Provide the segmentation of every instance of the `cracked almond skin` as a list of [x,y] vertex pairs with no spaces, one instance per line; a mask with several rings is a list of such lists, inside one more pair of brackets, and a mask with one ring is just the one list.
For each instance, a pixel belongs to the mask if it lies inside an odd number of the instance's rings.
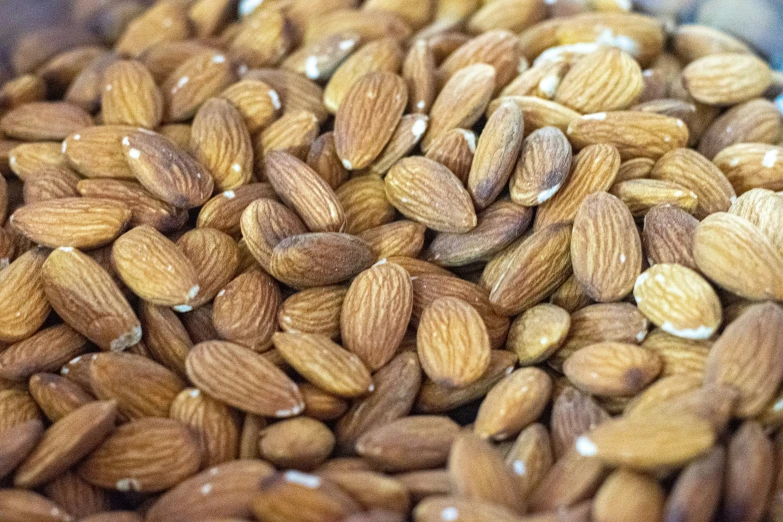
[[226,341],[208,341],[197,344],[190,352],[186,360],[187,375],[197,388],[217,399],[240,410],[258,415],[281,418],[296,416],[304,410],[304,403],[296,384],[264,357],[242,346]]
[[131,170],[139,182],[156,197],[178,208],[188,209],[199,206],[206,202],[212,194],[214,183],[209,171],[186,152],[182,150],[173,142],[164,136],[148,131],[136,131],[128,134],[122,138],[122,148]]
[[632,216],[627,207],[616,197],[606,193],[600,192],[586,197],[580,206],[575,217],[571,241],[571,259],[575,276],[589,297],[600,302],[611,302],[620,300],[630,293],[641,271],[642,259],[641,240]]
[[165,490],[177,484],[197,471],[201,461],[201,451],[197,440],[186,425],[176,420],[157,418],[146,418],[132,421],[120,426],[93,451],[77,468],[78,474],[90,483],[100,487],[123,492],[155,492]]
[[192,263],[176,245],[156,230],[148,226],[141,226],[133,229],[116,240],[112,248],[112,264],[120,277],[137,295],[154,304],[173,307],[177,310],[184,312],[192,309],[192,302],[198,295],[200,289],[198,277]]
[[14,477],[14,482],[17,487],[32,488],[49,481],[92,452],[114,428],[116,412],[116,404],[110,401],[95,401],[81,407],[54,423],[43,435],[39,443],[18,468]]
[[277,279],[294,288],[304,288],[329,285],[342,282],[357,274],[371,265],[374,259],[368,244],[357,237],[342,233],[331,232],[305,233],[285,238],[274,247],[269,263],[269,271]]
[[380,72],[376,72],[361,77],[353,84],[340,105],[335,116],[334,132],[336,152],[347,170],[359,170],[369,166],[380,155],[396,129],[408,101],[408,91],[404,80],[395,74]]
[[[777,384],[783,374],[783,358],[777,348],[783,335],[783,311],[778,305],[768,302],[751,306],[746,312],[729,324],[710,350],[707,360],[705,372],[705,384],[715,383],[728,385],[739,391],[739,399],[734,412],[736,416],[747,418],[760,414],[775,394]],[[752,364],[754,369],[751,373],[747,367]]]
[[634,396],[657,377],[662,367],[662,360],[657,354],[636,345],[618,342],[601,342],[579,349],[564,361],[563,371],[573,385],[585,392],[601,396],[611,397]]
[[654,324],[670,334],[691,339],[705,339],[710,337],[722,323],[722,314],[721,305],[717,295],[710,285],[696,272],[688,268],[675,264],[656,264],[638,277],[634,287],[634,296],[638,307]]
[[51,310],[49,300],[45,294],[43,272],[42,268],[47,258],[46,252],[39,248],[24,253],[0,271],[0,341],[13,342],[24,340],[34,334],[45,321]]
[[394,356],[407,330],[413,306],[413,290],[409,274],[399,265],[388,263],[378,264],[359,274],[351,284],[343,300],[340,318],[340,326],[342,341],[347,350],[357,355],[373,372],[386,365]]
[[336,194],[326,182],[311,168],[304,162],[288,153],[280,151],[273,151],[268,153],[264,159],[265,172],[275,191],[284,203],[293,208],[311,232],[340,232],[345,228],[346,218],[344,210]]
[[477,224],[477,217],[473,203],[468,192],[453,173],[440,163],[423,157],[410,157],[401,160],[394,165],[385,178],[386,193],[387,197],[394,207],[407,217],[439,232],[463,233],[472,230]]
[[43,289],[52,307],[65,322],[96,344],[103,350],[122,351],[136,344],[141,340],[142,330],[140,323],[135,313],[111,276],[95,261],[81,252],[70,247],[61,247],[51,253],[43,265],[42,271]]
[[11,215],[9,219],[13,226],[33,242],[52,248],[63,246],[90,250],[111,243],[124,229],[131,219],[131,211],[122,203],[108,199],[98,198],[64,198],[59,199],[26,204]]
[[358,356],[346,350],[327,337],[315,334],[293,333],[285,333],[277,332],[272,337],[274,345],[285,361],[310,382],[328,393],[347,398],[359,397],[374,391],[375,387],[370,372]]
[[417,332],[417,349],[423,370],[430,379],[441,385],[457,388],[462,388],[477,380],[488,368],[490,356],[490,345],[486,327],[481,316],[471,305],[460,299],[452,297],[442,297],[434,301],[425,308],[421,316]]

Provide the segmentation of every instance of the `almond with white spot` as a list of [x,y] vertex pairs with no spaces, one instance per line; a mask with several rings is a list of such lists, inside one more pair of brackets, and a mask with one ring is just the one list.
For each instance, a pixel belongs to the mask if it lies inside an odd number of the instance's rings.
[[132,60],[121,60],[113,63],[105,71],[103,77],[104,85],[101,100],[101,108],[102,120],[104,124],[128,125],[153,129],[160,124],[163,114],[163,96],[149,70],[140,62]]
[[721,151],[714,157],[713,161],[718,167],[724,173],[738,195],[742,194],[754,188],[764,188],[776,191],[783,190],[783,147],[761,143],[742,143],[727,147]]
[[521,205],[536,206],[552,198],[564,184],[572,166],[572,153],[571,146],[563,132],[555,127],[543,127],[532,132],[524,141],[520,157],[510,183],[511,200]]

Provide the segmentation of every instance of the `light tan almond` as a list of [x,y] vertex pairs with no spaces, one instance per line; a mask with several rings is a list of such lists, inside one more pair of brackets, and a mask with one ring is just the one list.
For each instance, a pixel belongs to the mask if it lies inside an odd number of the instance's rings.
[[384,263],[376,265],[358,275],[351,284],[343,301],[340,321],[343,343],[346,349],[359,356],[371,371],[381,368],[393,357],[407,329],[413,305],[413,290],[408,273],[402,268],[392,263]]
[[776,144],[780,138],[781,128],[780,113],[774,103],[764,99],[754,99],[734,107],[713,121],[701,137],[698,148],[700,153],[709,159],[713,158],[723,149],[738,143],[761,143]]
[[138,56],[157,43],[184,40],[190,35],[190,26],[186,11],[182,6],[168,3],[159,5],[147,11],[141,16],[137,17],[125,28],[116,44],[116,49],[118,53],[134,56]]
[[256,171],[263,171],[262,159],[272,151],[286,152],[304,161],[312,144],[318,135],[319,129],[317,116],[309,111],[298,110],[287,112],[255,137],[254,152],[256,159]]
[[301,75],[281,69],[253,69],[243,78],[263,81],[272,87],[281,101],[285,113],[302,110],[313,113],[319,122],[325,121],[329,113],[322,103],[323,91],[318,85]]
[[101,108],[102,120],[104,124],[128,125],[153,129],[160,124],[163,114],[163,96],[149,70],[140,62],[132,60],[113,62],[103,74],[104,90],[101,99]]
[[220,97],[230,101],[243,117],[248,130],[253,135],[269,126],[277,117],[282,104],[279,94],[269,85],[263,81],[250,79],[243,79],[231,85],[221,93]]
[[46,102],[41,101],[23,104],[6,113],[0,120],[0,130],[9,137],[29,141],[55,141],[64,139],[72,133],[82,128],[91,126],[93,122],[89,114],[77,106],[64,102]]
[[347,32],[333,34],[322,39],[301,47],[286,57],[280,66],[303,75],[314,81],[327,81],[344,60],[352,53],[361,42],[360,36],[356,33]]
[[258,9],[245,18],[231,42],[229,48],[231,56],[240,63],[248,67],[261,67],[275,65],[289,50],[293,44],[291,31],[284,15],[277,7],[273,6],[267,9]]
[[233,64],[225,55],[211,50],[207,50],[194,55],[179,64],[166,78],[161,84],[161,90],[163,94],[166,108],[164,118],[167,123],[189,120],[196,113],[201,104],[211,97],[216,96],[237,80]]
[[352,234],[358,234],[366,230],[392,222],[396,216],[395,209],[387,199],[384,181],[379,175],[371,174],[354,177],[339,187],[336,192],[337,197],[341,204],[346,216],[345,232]]
[[507,348],[518,356],[521,365],[529,365],[544,361],[561,346],[569,332],[571,321],[571,317],[567,311],[553,304],[542,303],[527,310],[515,318],[511,325],[506,343]]
[[369,172],[383,176],[395,163],[414,149],[427,129],[429,119],[426,115],[414,113],[402,116],[395,130],[381,154],[373,163]]
[[299,417],[278,422],[261,431],[259,435],[259,455],[265,460],[279,467],[306,470],[312,469],[320,464],[330,456],[335,444],[334,435],[326,425],[314,419],[306,417]]
[[575,217],[571,242],[571,259],[575,276],[590,297],[599,302],[607,302],[618,301],[630,293],[641,271],[642,258],[641,241],[630,211],[619,199],[607,193],[599,192],[586,197],[580,206]]
[[513,201],[521,205],[532,206],[539,205],[553,197],[563,185],[571,169],[572,159],[572,152],[570,144],[564,134],[555,127],[544,127],[533,132],[525,139],[519,160],[510,182],[510,194]]
[[431,47],[427,41],[422,38],[413,42],[403,63],[401,72],[408,85],[408,112],[427,114],[431,107],[437,93],[436,65],[434,55]]
[[278,316],[278,323],[284,331],[292,333],[309,333],[320,334],[335,339],[341,334],[341,311],[348,288],[341,286],[326,286],[309,289],[296,293],[285,299],[279,309]]
[[726,176],[738,195],[754,188],[764,188],[777,191],[783,189],[783,162],[778,160],[783,154],[783,147],[761,143],[742,143],[727,147],[721,151],[714,157],[713,161]]
[[592,509],[592,519],[598,522],[617,522],[627,520],[636,520],[640,522],[654,522],[662,519],[665,496],[664,490],[654,478],[644,474],[623,470],[618,470],[608,477],[597,493]]
[[661,371],[662,361],[657,354],[635,345],[617,342],[602,342],[582,348],[566,359],[563,365],[563,371],[571,382],[578,388],[588,393],[609,397],[628,396],[634,395],[655,379]]
[[118,125],[102,125],[79,129],[65,138],[60,149],[70,165],[83,176],[90,178],[101,178],[105,177],[134,179],[135,177],[129,166],[124,154],[121,141],[124,137],[135,130],[131,127]]
[[683,84],[690,95],[700,102],[712,105],[731,105],[747,101],[762,94],[771,83],[771,76],[769,66],[760,59],[749,53],[718,53],[701,58],[690,63],[683,71]]
[[0,340],[7,342],[16,342],[27,338],[34,334],[45,321],[51,310],[50,305],[44,291],[42,267],[47,259],[46,253],[41,249],[33,249],[21,255],[15,260],[0,271]]
[[684,186],[674,182],[649,179],[636,179],[617,183],[610,189],[610,193],[620,199],[628,208],[634,217],[643,217],[652,208],[658,206],[669,206],[679,208],[689,213],[694,213],[698,205],[698,195]]

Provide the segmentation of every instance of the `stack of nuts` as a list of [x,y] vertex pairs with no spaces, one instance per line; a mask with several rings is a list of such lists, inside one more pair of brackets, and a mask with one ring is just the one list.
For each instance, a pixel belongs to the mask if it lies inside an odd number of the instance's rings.
[[0,522],[190,522],[255,520],[261,522],[750,522],[783,520],[783,311],[783,191],[781,115],[771,99],[783,89],[783,77],[739,39],[700,25],[665,28],[620,0],[585,0],[560,13],[563,2],[540,0],[162,0],[131,18],[100,46],[20,46],[12,58],[19,75],[0,90]]

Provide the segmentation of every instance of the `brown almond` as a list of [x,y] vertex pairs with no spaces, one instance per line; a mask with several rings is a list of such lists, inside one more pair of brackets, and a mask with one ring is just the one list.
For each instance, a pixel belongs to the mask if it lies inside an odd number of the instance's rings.
[[721,446],[717,446],[701,457],[694,460],[685,467],[675,482],[666,503],[664,512],[665,520],[671,520],[681,517],[688,517],[692,520],[708,520],[714,517],[719,505],[723,481],[725,461],[725,451]]
[[45,373],[39,373],[32,376],[28,382],[29,392],[48,419],[55,422],[69,413],[94,400],[93,396],[88,393],[79,385],[70,379],[55,374]]
[[39,330],[36,334],[22,341],[12,344],[0,353],[0,378],[15,381],[21,381],[25,380],[35,373],[46,371],[54,371],[68,361],[84,352],[86,347],[86,339],[66,324],[62,324]]
[[279,308],[278,317],[278,323],[284,331],[292,333],[309,333],[320,334],[335,339],[341,334],[341,312],[348,289],[343,286],[326,286],[303,290],[288,297]]
[[243,117],[248,130],[252,135],[266,128],[277,118],[278,112],[282,106],[279,94],[269,85],[263,81],[246,78],[231,85],[221,93],[220,97],[230,101]]
[[184,61],[168,75],[161,85],[166,107],[164,118],[166,122],[184,121],[192,117],[197,111],[201,104],[211,97],[216,96],[237,80],[232,62],[224,55],[208,50],[194,55]]
[[305,225],[296,214],[283,205],[274,200],[263,198],[251,202],[241,214],[240,223],[242,235],[248,249],[252,255],[265,270],[269,270],[270,262],[274,248],[285,238],[305,233],[307,229]]
[[274,6],[269,9],[258,9],[245,18],[230,44],[230,52],[233,58],[239,62],[249,67],[261,67],[274,65],[288,52],[292,45],[291,31],[285,17],[281,11]]
[[336,195],[342,206],[346,217],[345,232],[351,234],[358,234],[368,229],[392,222],[396,216],[395,210],[387,198],[383,179],[379,175],[373,174],[354,177],[342,185],[336,190]]
[[567,311],[553,304],[542,303],[527,310],[512,321],[506,343],[507,349],[514,352],[519,359],[520,365],[529,365],[544,361],[561,346],[569,332],[571,321],[571,317]]
[[233,277],[239,265],[239,249],[236,243],[230,236],[211,228],[199,228],[189,231],[182,235],[177,242],[179,249],[190,259],[198,278],[199,284],[199,293],[192,306],[197,307],[212,300],[217,294]]
[[616,342],[602,342],[582,348],[566,359],[563,365],[563,371],[571,382],[578,388],[588,393],[612,397],[634,395],[657,377],[661,370],[662,362],[657,354],[632,344]]
[[408,100],[408,111],[412,113],[419,113],[428,114],[437,92],[436,66],[435,59],[432,49],[428,42],[422,38],[413,42],[402,64],[402,76],[407,81],[409,95]]
[[74,105],[64,102],[41,102],[27,103],[19,106],[5,114],[0,121],[0,129],[9,137],[29,141],[53,141],[62,140],[75,131],[92,125],[92,119],[86,111]]
[[539,205],[553,197],[563,185],[571,169],[572,157],[571,147],[563,132],[555,127],[544,127],[531,133],[524,141],[520,157],[510,182],[510,194],[513,201],[521,205],[532,206]]
[[108,177],[112,178],[135,179],[134,174],[130,168],[124,154],[122,146],[122,139],[135,129],[131,127],[118,125],[102,125],[79,129],[65,138],[61,147],[61,153],[66,157],[69,164],[82,175],[88,178],[101,178]]
[[617,183],[610,189],[610,193],[620,199],[628,208],[634,217],[643,217],[652,208],[656,206],[670,206],[682,209],[689,213],[694,213],[698,205],[698,195],[684,186],[674,182],[650,179],[637,179]]
[[113,62],[103,74],[104,90],[101,100],[101,106],[102,120],[104,124],[128,125],[153,129],[160,124],[163,114],[163,97],[148,69],[141,62],[130,60]]
[[272,425],[261,431],[259,435],[259,455],[265,460],[281,468],[291,468],[305,470],[311,469],[322,463],[331,453],[335,444],[334,436],[327,426],[321,422],[307,417],[283,420]]
[[46,253],[41,249],[33,249],[21,255],[15,260],[0,271],[0,340],[7,342],[16,342],[27,338],[34,334],[45,321],[51,309],[44,290],[42,267],[47,259]]
[[242,213],[252,202],[258,199],[273,199],[277,196],[269,183],[253,183],[238,187],[233,190],[223,192],[214,196],[203,205],[199,213],[196,223],[197,227],[212,228],[219,230],[233,237],[239,236],[241,232],[240,222]]
[[640,522],[653,522],[661,520],[665,496],[664,490],[653,477],[639,473],[625,470],[618,470],[611,474],[597,492],[592,508],[592,519],[598,522],[612,522],[626,520],[636,520]]
[[213,321],[215,329],[221,338],[246,347],[256,352],[262,352],[271,348],[272,336],[276,329],[275,319],[281,300],[280,291],[275,281],[261,270],[251,270],[236,277],[220,290],[213,302]]
[[706,56],[690,63],[683,71],[682,81],[689,94],[698,101],[704,103],[712,105],[731,105],[747,101],[761,95],[771,83],[771,76],[769,66],[760,59],[749,53],[719,53]]
[[456,128],[445,132],[439,137],[433,140],[426,154],[426,158],[433,160],[445,166],[456,175],[463,185],[467,183],[475,153],[477,140],[474,131]]

